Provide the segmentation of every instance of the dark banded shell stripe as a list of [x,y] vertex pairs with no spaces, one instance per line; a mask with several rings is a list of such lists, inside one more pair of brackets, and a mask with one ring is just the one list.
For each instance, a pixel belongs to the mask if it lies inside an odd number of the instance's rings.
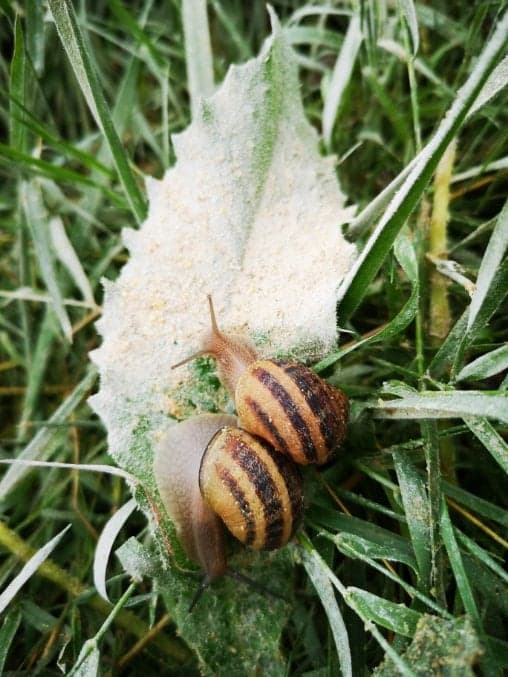
[[[263,368],[257,368],[252,371],[252,375],[275,397],[280,404],[299,438],[305,458],[310,463],[317,462],[316,451],[309,428],[298,410],[297,406],[289,394],[281,384],[277,381],[275,377]],[[272,361],[278,366],[276,360]]]
[[337,410],[336,404],[329,391],[331,387],[312,371],[296,363],[281,361],[277,361],[286,374],[293,380],[302,394],[308,407],[319,422],[322,438],[326,449],[331,452],[337,444],[339,436],[337,430],[341,423],[342,413]]
[[291,509],[291,519],[292,523],[291,527],[290,538],[294,535],[301,522],[303,514],[303,486],[302,477],[297,467],[292,460],[267,445],[266,448],[271,458],[276,465],[281,477],[285,484],[290,499]]
[[[231,457],[245,473],[263,507],[264,515],[265,533],[263,549],[274,549],[281,546],[284,525],[282,517],[282,508],[279,490],[277,483],[278,478],[273,478],[270,474],[269,470],[253,446],[247,444],[238,436],[231,436],[228,440],[228,451]],[[260,443],[265,451],[267,449],[266,445]]]
[[283,436],[280,434],[278,429],[271,418],[264,410],[258,402],[251,397],[246,397],[245,402],[254,415],[266,428],[268,430],[279,445],[281,450],[288,455],[290,455],[290,451],[287,443]]
[[217,470],[218,475],[223,483],[230,492],[240,509],[245,522],[246,535],[245,544],[249,546],[255,541],[256,532],[255,519],[245,495],[238,482],[232,475],[227,468],[220,466]]

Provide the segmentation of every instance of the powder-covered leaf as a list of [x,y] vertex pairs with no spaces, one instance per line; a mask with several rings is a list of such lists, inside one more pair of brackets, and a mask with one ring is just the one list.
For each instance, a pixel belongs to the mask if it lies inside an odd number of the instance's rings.
[[[469,619],[465,617],[452,620],[448,620],[425,614],[420,617],[416,627],[416,631],[411,644],[403,656],[418,676],[440,674],[452,677],[472,677],[475,673],[473,667],[482,653],[480,643]],[[377,677],[394,677],[400,674],[398,669],[388,657],[373,673]]]
[[[168,522],[153,479],[153,444],[171,424],[170,415],[180,418],[196,409],[224,410],[227,397],[207,369],[194,364],[171,372],[172,365],[199,349],[200,337],[210,324],[206,294],[211,293],[222,330],[252,337],[262,354],[288,353],[317,358],[333,347],[337,340],[336,307],[338,285],[354,259],[355,249],[342,235],[341,226],[350,216],[336,178],[333,159],[320,157],[317,134],[304,117],[294,56],[274,16],[274,30],[259,57],[241,66],[232,66],[222,86],[210,99],[204,100],[190,127],[173,139],[177,162],[161,181],[148,180],[149,216],[139,231],[123,231],[130,258],[116,283],[106,282],[103,316],[98,325],[104,341],[91,357],[101,370],[101,390],[90,402],[107,426],[110,452],[120,466],[137,476],[154,496],[159,528],[154,532],[162,552],[172,551],[180,564],[158,580],[158,586],[185,641],[195,650],[204,673],[259,671],[266,675],[284,671],[278,645],[289,607],[274,597],[256,593],[227,579],[212,584],[189,615],[187,610],[200,580],[182,569],[189,569]],[[233,545],[232,566],[241,567],[255,582],[269,580],[270,589],[285,596],[290,595],[292,558],[287,550],[260,555]],[[138,490],[136,496],[146,511],[149,507]]]

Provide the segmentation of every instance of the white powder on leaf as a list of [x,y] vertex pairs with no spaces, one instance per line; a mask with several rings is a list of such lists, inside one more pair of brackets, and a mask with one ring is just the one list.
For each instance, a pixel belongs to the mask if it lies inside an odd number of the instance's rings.
[[322,354],[331,349],[337,341],[336,318],[337,288],[355,257],[355,248],[342,236],[341,225],[352,217],[335,176],[333,160],[319,156],[317,134],[304,117],[294,57],[281,32],[277,30],[266,44],[261,55],[242,66],[232,66],[222,86],[212,98],[202,103],[202,115],[173,140],[177,161],[160,182],[148,178],[149,215],[139,231],[125,230],[123,235],[130,257],[116,282],[105,282],[105,298],[102,318],[97,324],[104,341],[91,357],[101,370],[101,390],[90,402],[108,428],[111,453],[121,465],[140,470],[143,460],[133,454],[133,431],[143,418],[154,432],[168,415],[168,394],[185,378],[188,367],[172,371],[171,366],[199,349],[200,336],[210,327],[206,294],[211,293],[221,329],[264,339],[262,353],[288,352]]

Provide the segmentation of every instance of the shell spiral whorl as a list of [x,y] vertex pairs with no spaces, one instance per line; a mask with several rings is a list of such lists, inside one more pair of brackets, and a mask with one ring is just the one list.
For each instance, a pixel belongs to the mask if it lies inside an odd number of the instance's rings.
[[294,534],[300,523],[303,511],[303,482],[297,467],[287,458],[272,449],[269,444],[245,431],[234,427],[225,427],[216,433],[208,445],[202,458],[199,476],[200,489],[205,501],[221,518],[233,535],[244,544],[255,549],[276,549],[286,544]]
[[274,448],[292,458],[296,463],[304,465],[312,463],[320,465],[327,462],[333,452],[342,442],[345,436],[349,407],[348,400],[342,392],[331,386],[304,365],[286,360],[267,359],[256,361],[248,365],[238,380],[235,393],[235,401],[238,415],[244,428],[268,441]]

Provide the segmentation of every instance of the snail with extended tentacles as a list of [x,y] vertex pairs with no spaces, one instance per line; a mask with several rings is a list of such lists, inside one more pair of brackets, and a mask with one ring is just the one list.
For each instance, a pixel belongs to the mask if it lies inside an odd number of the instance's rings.
[[220,517],[234,536],[243,543],[256,549],[272,549],[284,546],[293,536],[301,520],[303,505],[302,478],[293,462],[304,464],[325,464],[345,437],[349,405],[346,396],[302,364],[285,360],[259,359],[253,345],[243,337],[223,334],[218,328],[211,299],[209,296],[212,330],[204,337],[202,350],[174,366],[179,366],[201,355],[210,355],[216,358],[219,377],[234,398],[238,416],[207,414],[193,417],[173,427],[155,449],[154,473],[163,502],[189,558],[200,565],[205,573],[204,586],[226,572],[226,562]]

